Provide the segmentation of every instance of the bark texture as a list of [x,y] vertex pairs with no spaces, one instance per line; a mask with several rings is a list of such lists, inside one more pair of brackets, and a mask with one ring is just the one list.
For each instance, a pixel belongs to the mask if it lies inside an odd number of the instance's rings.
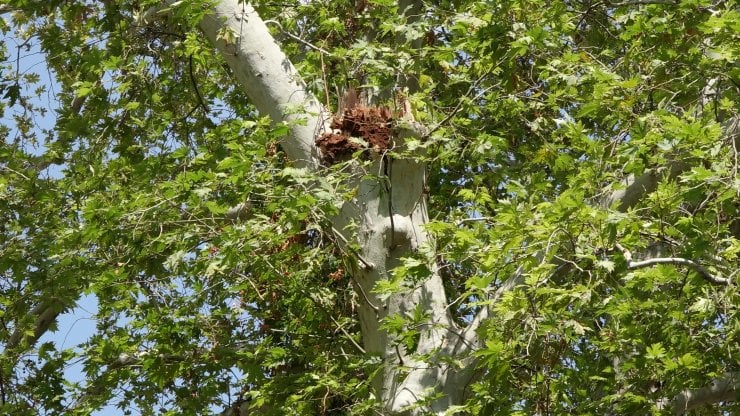
[[307,89],[305,84],[293,65],[281,50],[270,33],[267,27],[250,4],[231,0],[215,2],[211,13],[204,17],[200,24],[200,28],[221,53],[252,102],[263,114],[268,115],[277,123],[285,123],[290,126],[290,134],[282,143],[283,149],[297,167],[317,169],[320,163],[318,151],[313,140],[323,131],[327,130],[331,115]]
[[[484,308],[466,328],[458,328],[449,312],[442,279],[433,260],[428,265],[430,272],[422,281],[414,282],[402,293],[381,298],[372,292],[378,282],[390,278],[393,269],[402,264],[402,260],[432,242],[423,227],[429,220],[425,190],[426,165],[415,161],[396,158],[383,152],[375,152],[373,162],[357,175],[355,199],[343,203],[339,214],[331,221],[340,244],[353,254],[352,279],[360,304],[358,312],[365,351],[382,357],[384,368],[373,384],[387,414],[444,414],[450,406],[464,402],[467,387],[474,378],[474,363],[468,354],[479,342],[476,331],[490,312]],[[281,145],[296,166],[315,171],[321,170],[321,153],[315,143],[322,134],[332,135],[331,115],[307,89],[294,67],[278,46],[253,8],[236,0],[220,0],[200,23],[201,29],[223,54],[226,61],[259,111],[270,116],[275,123],[286,123],[292,129]],[[648,172],[641,176],[627,178],[624,189],[607,196],[602,204],[624,211],[635,205],[645,195],[656,189],[659,175]],[[420,335],[414,351],[406,351],[398,341],[381,328],[383,318],[395,315],[408,315],[421,309],[426,320],[419,326]],[[405,137],[418,134],[423,128],[411,122],[411,127],[396,132],[391,147],[401,148]],[[522,282],[522,274],[518,270],[493,296],[493,300]],[[698,400],[676,398],[673,406],[686,409]],[[418,11],[418,2],[400,1],[400,10]],[[670,167],[672,176],[680,175],[687,167],[678,162]]]
[[[434,264],[429,264],[430,276],[402,293],[382,299],[372,293],[377,282],[390,277],[391,270],[400,264],[403,259],[431,241],[423,227],[428,221],[427,205],[424,190],[426,166],[418,162],[375,155],[375,160],[367,173],[379,173],[376,178],[360,180],[357,184],[358,191],[354,199],[343,204],[340,214],[332,221],[341,242],[360,248],[353,266],[353,280],[360,302],[359,313],[364,347],[369,353],[379,355],[385,364],[380,376],[374,381],[377,393],[389,413],[407,412],[411,414],[431,411],[441,414],[451,405],[462,401],[464,390],[472,375],[465,368],[451,368],[444,356],[450,356],[464,341],[446,308],[447,303],[442,280]],[[200,22],[201,29],[223,54],[238,80],[260,112],[269,115],[275,123],[285,123],[291,126],[291,132],[281,145],[296,166],[314,170],[320,169],[321,156],[314,142],[321,133],[329,131],[331,115],[307,90],[296,70],[275,42],[264,23],[249,4],[240,4],[235,0],[223,0],[215,4],[212,12]],[[396,314],[409,315],[416,308],[421,308],[426,316],[415,351],[407,351],[381,328],[382,319]],[[442,398],[422,407],[416,407],[429,395],[442,392]],[[416,134],[411,127],[395,137],[395,146],[402,146],[403,136]],[[432,356],[431,364],[414,359],[419,354]]]

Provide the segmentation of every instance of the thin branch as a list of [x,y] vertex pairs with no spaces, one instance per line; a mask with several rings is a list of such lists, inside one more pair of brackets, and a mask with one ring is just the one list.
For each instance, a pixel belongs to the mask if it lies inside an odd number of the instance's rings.
[[[459,346],[463,346],[463,351],[470,349],[470,346],[475,344],[478,339],[476,331],[479,327],[489,316],[489,306],[484,305],[481,309],[462,333],[460,339],[460,343],[455,348],[456,351]],[[504,294],[514,289],[524,281],[523,274],[524,269],[521,265],[493,294],[486,303],[494,304],[499,301]]]
[[193,54],[190,54],[189,59],[189,75],[200,105],[203,109],[206,115],[210,112],[210,111],[207,105],[204,101],[202,96],[199,90],[197,82],[195,78],[193,68],[194,68],[193,59]]
[[0,166],[0,168],[1,168],[22,177],[24,179],[28,181],[30,181],[29,177],[20,172],[17,171],[12,169],[7,166]]
[[374,311],[376,315],[377,316],[380,312],[380,308],[375,305],[372,303],[362,287],[362,285],[353,278],[351,276],[351,280],[354,286],[355,286],[366,302]]
[[[344,244],[344,247],[361,262],[365,269],[371,270],[375,268],[375,265],[371,262],[363,258],[357,250],[353,249],[349,242],[347,240],[335,227],[331,227],[334,235],[341,239]],[[340,244],[340,250],[342,247]]]
[[628,263],[628,267],[631,269],[635,269],[652,266],[658,264],[675,264],[687,266],[701,275],[701,277],[713,284],[724,285],[729,285],[730,281],[729,279],[714,275],[702,266],[692,260],[678,257],[664,257],[662,258],[654,258]]
[[639,5],[661,4],[664,5],[677,5],[679,2],[675,0],[627,0],[625,1],[615,2],[607,1],[607,6],[618,6]]
[[[462,108],[464,101],[478,86],[494,69],[491,69],[486,72],[470,85],[469,89],[457,103],[454,109],[442,120],[434,126],[426,133],[425,137],[429,137],[429,136],[451,120]],[[474,101],[486,94],[489,91],[495,87],[499,86],[499,83],[482,90],[472,98],[469,100]]]
[[366,353],[365,349],[360,346],[348,332],[344,328],[333,316],[329,315],[330,318],[337,327],[346,337],[360,353],[365,354],[367,354]]
[[[326,309],[326,307],[313,296],[307,293],[304,293],[306,298],[310,299],[313,303],[327,315],[336,326],[346,337],[361,354],[366,354],[366,350],[359,345],[354,339],[350,333],[346,331],[342,325],[334,318],[330,311]],[[375,307],[368,301],[371,307]]]
[[463,218],[465,219],[458,220],[456,223],[457,226],[460,226],[466,223],[471,222],[486,221],[490,221],[494,220],[494,217],[484,216],[486,217]]
[[275,24],[279,28],[282,33],[299,42],[307,46],[324,54],[329,56],[333,56],[331,53],[320,47],[316,46],[305,40],[285,30],[280,23],[274,20],[263,20],[264,24],[270,23]]
[[730,279],[715,275],[710,272],[700,264],[692,260],[679,257],[656,257],[638,261],[633,261],[631,253],[619,244],[615,245],[622,253],[627,263],[628,269],[636,269],[650,267],[659,264],[673,264],[686,266],[695,271],[703,278],[711,283],[719,285],[730,285],[731,281]]

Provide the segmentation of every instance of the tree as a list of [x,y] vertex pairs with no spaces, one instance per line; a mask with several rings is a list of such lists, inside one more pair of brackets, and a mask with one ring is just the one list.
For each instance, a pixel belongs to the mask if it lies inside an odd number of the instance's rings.
[[[109,403],[128,413],[321,414],[707,414],[737,412],[738,366],[737,274],[740,249],[740,201],[737,42],[738,16],[734,1],[386,1],[287,2],[177,1],[17,1],[1,7],[3,32],[20,42],[15,50],[3,43],[3,145],[0,153],[2,310],[1,410],[11,414],[87,414]],[[97,331],[85,344],[66,349],[38,339],[85,294],[98,298]],[[19,58],[33,44],[40,49],[56,84],[44,85],[37,74],[20,71]],[[53,95],[55,124],[49,129],[34,123],[46,111],[33,96]],[[63,367],[80,359],[84,364],[84,381],[65,381]]]

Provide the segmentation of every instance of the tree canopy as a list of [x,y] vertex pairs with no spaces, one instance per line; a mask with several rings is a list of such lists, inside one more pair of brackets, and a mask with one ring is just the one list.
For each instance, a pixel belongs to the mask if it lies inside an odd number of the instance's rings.
[[[414,414],[549,415],[572,414],[731,414],[740,411],[740,322],[737,317],[740,234],[739,16],[735,0],[554,1],[534,0],[350,0],[328,1],[147,0],[61,1],[5,0],[0,7],[0,303],[0,414],[87,414],[111,405],[125,414]],[[84,297],[97,298],[96,329],[84,343],[70,347],[39,339]],[[81,378],[65,379],[64,368],[82,362]],[[20,57],[37,53],[40,65],[23,69]]]

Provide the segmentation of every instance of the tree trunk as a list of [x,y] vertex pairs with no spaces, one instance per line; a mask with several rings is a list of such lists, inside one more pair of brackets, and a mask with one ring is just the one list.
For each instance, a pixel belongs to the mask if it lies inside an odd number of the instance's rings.
[[[465,342],[447,310],[447,302],[442,281],[435,264],[429,264],[430,275],[407,291],[381,299],[373,293],[376,283],[389,278],[393,269],[401,264],[403,260],[431,241],[423,226],[428,220],[425,186],[425,165],[414,161],[378,156],[367,173],[382,173],[359,181],[355,199],[344,203],[339,215],[332,219],[333,227],[343,244],[359,247],[353,262],[352,279],[360,302],[359,315],[364,346],[368,353],[380,355],[384,367],[373,384],[386,412],[395,413],[405,411],[410,414],[431,411],[441,414],[451,405],[462,402],[464,389],[471,379],[470,369],[454,368],[442,356],[449,356]],[[291,126],[290,134],[281,142],[286,153],[296,166],[313,170],[320,170],[320,155],[314,140],[329,127],[330,114],[306,88],[296,70],[275,42],[264,23],[250,5],[233,0],[222,0],[215,5],[211,14],[202,19],[200,27],[221,52],[259,112],[270,115],[275,123],[286,123]],[[419,307],[425,316],[425,322],[418,328],[419,338],[414,351],[407,351],[381,327],[383,319],[390,316],[410,314]],[[423,407],[413,408],[428,396],[442,392],[442,397]],[[402,146],[402,135],[397,135],[395,146]],[[422,354],[433,358],[421,362],[417,357]]]
[[[425,181],[426,165],[412,160],[395,158],[393,154],[377,155],[365,172],[358,172],[355,199],[343,203],[340,213],[332,221],[332,227],[345,251],[352,254],[352,279],[360,304],[358,311],[364,345],[367,353],[379,355],[384,366],[373,385],[386,413],[420,414],[430,412],[442,415],[450,406],[464,403],[467,387],[475,377],[474,359],[467,354],[480,342],[475,331],[489,312],[485,307],[465,328],[458,328],[449,312],[443,282],[433,261],[426,262],[430,273],[418,282],[403,282],[414,285],[403,292],[381,297],[374,293],[377,283],[394,278],[391,271],[425,245],[433,244],[424,227],[428,220]],[[314,142],[321,133],[329,131],[331,115],[307,89],[296,70],[273,39],[264,23],[250,5],[234,0],[219,0],[199,26],[219,50],[258,110],[270,116],[275,123],[286,123],[291,129],[281,144],[295,166],[313,171],[321,170],[321,155]],[[658,178],[649,172],[642,176],[629,179],[625,190],[612,192],[602,203],[624,211],[656,188]],[[414,328],[419,334],[412,351],[407,351],[396,338],[381,328],[384,319],[396,315],[420,315],[425,318]],[[398,130],[393,145],[397,149],[403,147],[403,136],[418,134],[420,126]],[[493,296],[492,301],[522,281],[519,270]],[[675,176],[686,168],[681,164],[673,164],[670,173]],[[401,0],[400,10],[405,10],[411,3]],[[730,135],[734,134],[734,128],[729,128]]]

